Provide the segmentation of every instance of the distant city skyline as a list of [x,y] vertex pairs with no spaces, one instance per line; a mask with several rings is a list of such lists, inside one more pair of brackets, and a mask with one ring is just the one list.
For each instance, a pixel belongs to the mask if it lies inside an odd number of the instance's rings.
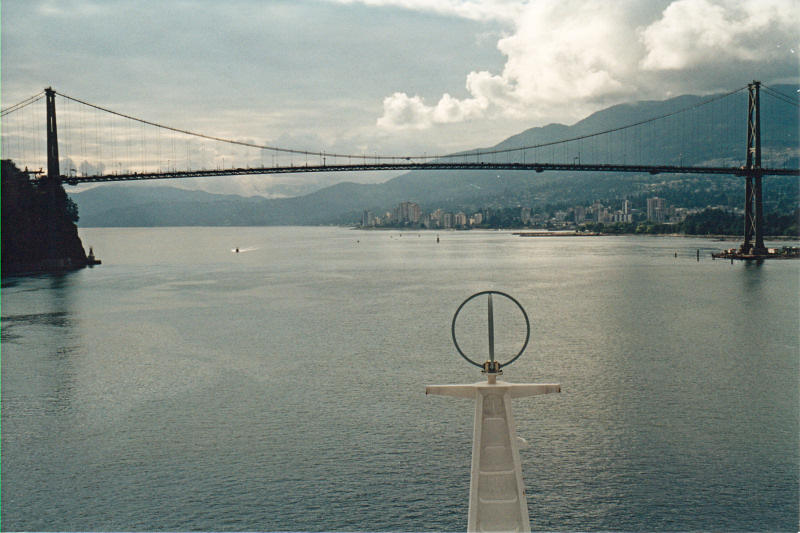
[[[800,8],[793,0],[645,0],[609,3],[585,0],[519,2],[500,0],[376,0],[185,2],[70,0],[12,0],[2,3],[2,106],[13,104],[47,86],[123,112],[186,129],[293,148],[361,153],[440,153],[491,145],[524,129],[553,122],[571,123],[610,104],[641,99],[661,99],[684,93],[702,94],[739,87],[755,77],[769,83],[797,82]],[[262,185],[296,179],[260,176],[220,181],[200,180],[179,185],[218,192],[257,193]],[[394,173],[325,176],[332,181],[385,181]]]
[[[633,206],[629,199],[618,199],[612,202],[618,209],[598,200],[559,209],[526,206],[506,207],[482,207],[474,210],[458,208],[448,210],[438,207],[429,213],[418,204],[410,201],[402,201],[390,211],[374,212],[369,209],[363,210],[359,224],[363,228],[372,228],[467,229],[481,226],[488,227],[527,227],[557,229],[575,229],[587,223],[608,224],[642,222],[661,224],[675,224],[684,220],[687,215],[698,213],[705,209],[717,209],[721,207],[708,205],[703,208],[688,208],[671,205],[662,197],[652,196],[645,199],[646,207],[643,211]],[[499,213],[503,213],[502,221],[492,219]],[[741,211],[734,208],[732,212],[738,212],[741,216]]]

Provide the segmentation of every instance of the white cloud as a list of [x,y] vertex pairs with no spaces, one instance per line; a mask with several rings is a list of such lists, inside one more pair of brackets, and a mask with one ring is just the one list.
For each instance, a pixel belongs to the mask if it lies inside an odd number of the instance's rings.
[[666,8],[661,19],[642,30],[640,37],[648,50],[641,64],[643,68],[652,70],[667,69],[681,69],[728,61],[739,61],[750,62],[779,60],[783,52],[778,45],[782,42],[797,43],[798,35],[797,25],[800,20],[800,4],[793,0],[749,0],[745,1],[677,0]]
[[490,102],[483,97],[464,99],[456,99],[446,92],[435,106],[427,106],[421,97],[417,96],[410,97],[405,93],[397,92],[384,99],[384,115],[377,120],[377,126],[388,130],[409,129],[426,129],[435,124],[445,124],[464,121],[476,117],[482,116]]
[[476,98],[460,100],[453,97],[445,93],[433,111],[433,121],[440,123],[460,122],[478,116],[485,110],[488,105],[488,101],[484,98]]
[[[633,0],[609,2],[600,0],[538,0],[513,6],[503,1],[501,11],[506,14],[516,11],[512,33],[499,39],[496,47],[507,58],[502,72],[472,71],[466,77],[465,86],[469,96],[458,100],[446,92],[436,104],[426,104],[420,96],[397,92],[384,100],[384,112],[377,122],[378,127],[392,130],[429,128],[436,125],[475,119],[575,120],[599,108],[632,98],[662,98],[677,90],[699,93],[729,88],[726,84],[735,75],[744,75],[743,83],[770,62],[769,75],[783,69],[784,77],[797,75],[797,59],[788,50],[799,41],[796,24],[800,17],[800,4],[793,0]],[[432,9],[433,0],[362,0],[366,3]],[[439,10],[460,16],[480,3],[450,0]],[[683,79],[674,74],[678,69],[695,69]],[[491,1],[484,6],[499,4]]]
[[396,92],[392,95],[385,98],[383,102],[384,112],[383,116],[377,120],[377,126],[387,129],[403,128],[420,129],[424,129],[430,127],[432,123],[431,117],[432,113],[431,108],[425,105],[421,97],[418,96],[410,97],[405,93]]

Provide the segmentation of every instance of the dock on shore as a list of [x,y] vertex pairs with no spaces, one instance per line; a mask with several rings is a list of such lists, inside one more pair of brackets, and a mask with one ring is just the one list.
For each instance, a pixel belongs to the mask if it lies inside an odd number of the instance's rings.
[[717,253],[712,253],[712,258],[717,259],[757,260],[770,259],[800,259],[800,247],[792,247],[787,246],[780,248],[767,248],[767,254],[743,253],[739,248],[730,248]]
[[596,232],[557,232],[548,231],[544,232],[515,232],[511,235],[523,237],[577,237],[600,236],[606,235],[607,234]]

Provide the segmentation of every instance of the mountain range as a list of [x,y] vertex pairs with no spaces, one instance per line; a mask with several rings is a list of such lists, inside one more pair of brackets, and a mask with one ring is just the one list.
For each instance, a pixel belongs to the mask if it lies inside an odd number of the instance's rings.
[[[383,213],[403,201],[415,201],[425,210],[470,210],[486,207],[530,206],[535,210],[583,204],[597,200],[608,202],[625,198],[643,202],[646,196],[662,195],[693,208],[709,205],[740,205],[744,196],[742,180],[732,176],[620,174],[587,172],[458,171],[412,171],[379,184],[338,183],[302,196],[272,199],[215,194],[147,184],[105,185],[70,195],[79,207],[81,227],[147,226],[226,226],[351,224],[359,221],[364,210]],[[589,136],[569,143],[520,151],[475,157],[488,162],[524,162],[555,160],[562,162],[625,162],[670,165],[741,165],[745,152],[747,93],[739,93],[710,104],[699,105],[714,97],[685,95],[662,101],[642,101],[605,108],[570,126],[557,124],[531,128],[492,146],[464,152],[503,150]],[[800,116],[797,105],[771,104],[772,99],[761,96],[763,166],[797,168],[800,164]],[[765,179],[765,210],[784,209],[798,203],[798,179],[769,177]],[[797,85],[777,85],[770,88],[797,100]],[[590,137],[594,133],[644,121],[638,128],[621,129],[605,136]],[[652,117],[664,117],[657,123],[645,122]],[[670,115],[679,109],[689,109],[680,115]]]

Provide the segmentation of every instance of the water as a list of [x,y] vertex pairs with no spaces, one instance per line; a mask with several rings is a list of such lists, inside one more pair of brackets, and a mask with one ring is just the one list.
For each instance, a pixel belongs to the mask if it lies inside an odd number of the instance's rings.
[[[436,245],[435,233],[363,232],[337,228],[159,228],[155,229],[81,229],[83,244],[93,246],[104,265],[66,275],[4,280],[2,295],[2,530],[291,530],[456,531],[466,527],[473,407],[466,401],[424,395],[425,384],[477,382],[480,374],[458,356],[450,341],[450,319],[461,301],[474,292],[493,288],[513,294],[527,309],[534,331],[526,354],[506,371],[505,380],[520,382],[561,382],[563,393],[514,401],[518,433],[531,444],[521,452],[533,530],[798,530],[800,261],[771,261],[761,265],[710,260],[709,252],[732,244],[695,239],[641,237],[521,238],[502,232],[442,232]],[[459,328],[469,349],[480,350],[486,331]],[[498,332],[498,358],[517,345],[499,338],[517,332]]]

